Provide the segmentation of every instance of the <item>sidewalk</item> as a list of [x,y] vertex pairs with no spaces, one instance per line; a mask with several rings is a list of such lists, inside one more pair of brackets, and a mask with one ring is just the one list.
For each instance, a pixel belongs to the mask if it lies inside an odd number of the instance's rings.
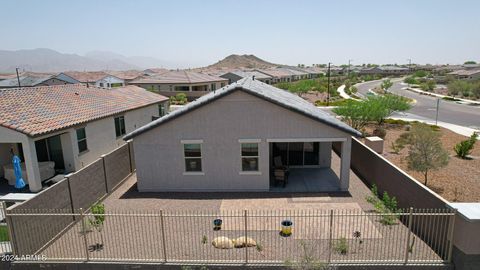
[[463,103],[468,103],[480,105],[480,101],[476,101],[467,99],[453,97],[451,96],[434,93],[430,92],[424,91],[420,89],[413,88],[408,86],[408,84],[402,83],[402,85],[407,85],[407,87],[402,88],[419,94],[424,95],[432,96],[440,98],[453,98],[458,101],[465,102]]
[[[438,121],[437,125],[444,128],[448,129],[456,133],[467,137],[471,136],[474,132],[476,132],[480,134],[480,130],[478,130],[462,126],[444,122]],[[435,125],[435,121],[433,120],[420,117],[413,114],[405,113],[405,117],[398,114],[389,118],[398,120],[411,121],[416,121],[424,123],[431,125]],[[480,140],[480,138],[477,139]]]

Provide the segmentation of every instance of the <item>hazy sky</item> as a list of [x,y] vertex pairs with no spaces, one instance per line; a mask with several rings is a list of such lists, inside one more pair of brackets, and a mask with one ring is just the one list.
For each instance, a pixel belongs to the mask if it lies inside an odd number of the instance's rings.
[[198,66],[213,63],[230,54],[254,54],[268,61],[285,64],[307,64],[331,62],[342,64],[353,58],[353,64],[369,63],[406,63],[409,57],[416,63],[458,63],[467,60],[480,60],[480,1],[402,0],[300,1],[248,0],[148,1],[144,0],[130,1],[108,1],[104,0],[88,1],[47,1],[0,0],[0,21],[2,35],[0,49],[11,50],[39,48],[50,48],[61,52],[82,54],[94,50],[110,51],[129,56],[150,56],[184,65]]

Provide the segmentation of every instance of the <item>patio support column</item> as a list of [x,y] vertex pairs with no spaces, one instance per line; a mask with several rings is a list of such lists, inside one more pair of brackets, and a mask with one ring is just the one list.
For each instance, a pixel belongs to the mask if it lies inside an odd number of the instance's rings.
[[343,191],[347,191],[349,187],[350,166],[351,144],[351,140],[349,137],[346,141],[342,142],[341,151],[341,157],[340,178],[340,189]]
[[27,143],[22,143],[23,152],[24,156],[29,188],[31,192],[37,192],[42,189],[42,185],[41,181],[40,174],[36,152],[35,144],[33,140],[28,139]]

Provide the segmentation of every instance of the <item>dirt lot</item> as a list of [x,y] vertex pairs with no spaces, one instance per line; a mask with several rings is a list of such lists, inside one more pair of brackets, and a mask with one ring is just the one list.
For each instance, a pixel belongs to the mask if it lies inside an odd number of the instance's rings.
[[[443,128],[438,131],[442,133],[441,139],[444,147],[450,154],[450,160],[448,166],[431,172],[428,179],[428,187],[430,188],[449,201],[470,202],[480,202],[480,142],[477,143],[472,153],[473,160],[464,160],[457,157],[453,148],[455,144],[468,138]],[[398,155],[393,153],[391,145],[400,135],[405,132],[405,127],[401,126],[395,126],[391,125],[387,127],[387,134],[385,139],[384,156],[412,176],[423,183],[424,179],[423,174],[409,170],[405,159],[408,154],[409,150],[407,145]],[[366,130],[372,130],[374,127],[370,127]]]

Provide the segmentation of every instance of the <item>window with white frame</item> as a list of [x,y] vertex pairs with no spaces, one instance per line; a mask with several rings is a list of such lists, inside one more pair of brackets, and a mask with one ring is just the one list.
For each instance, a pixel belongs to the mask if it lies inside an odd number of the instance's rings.
[[202,172],[202,160],[201,147],[201,143],[184,143],[183,145],[184,149],[185,167],[185,171],[188,172]]
[[82,128],[76,129],[77,141],[78,148],[80,153],[84,152],[88,150],[86,134],[85,128],[83,126]]
[[242,171],[259,171],[259,160],[258,143],[241,143],[241,153]]

